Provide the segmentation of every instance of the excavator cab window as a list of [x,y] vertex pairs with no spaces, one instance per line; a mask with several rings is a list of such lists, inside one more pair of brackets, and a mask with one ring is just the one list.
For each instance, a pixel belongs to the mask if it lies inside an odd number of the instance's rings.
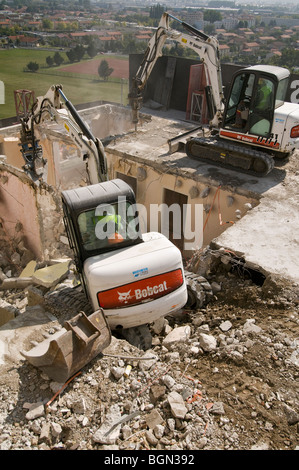
[[140,236],[139,229],[138,218],[136,217],[134,205],[124,200],[116,203],[100,205],[93,209],[82,212],[78,215],[78,224],[84,249],[90,251],[112,249],[114,246],[118,248],[123,244],[131,240],[134,240]]
[[252,102],[247,126],[249,134],[252,134],[267,137],[270,133],[272,124],[274,108],[275,86],[274,82],[271,78],[267,77],[260,76],[257,80],[255,94]]
[[254,74],[249,74],[243,73],[236,76],[235,80],[231,89],[231,93],[228,101],[228,105],[226,111],[224,123],[224,127],[235,127],[239,129],[243,129],[245,127],[248,117],[250,101],[251,101],[253,92],[255,78]]
[[[275,97],[276,83],[271,77],[254,73],[244,72],[236,76],[232,86],[225,114],[224,125],[225,128],[234,129],[241,133],[247,133],[265,137],[269,135],[271,130],[275,103]],[[280,95],[283,96],[283,84]]]
[[289,78],[287,77],[279,81],[276,94],[275,107],[276,108],[284,104],[288,86],[289,82]]

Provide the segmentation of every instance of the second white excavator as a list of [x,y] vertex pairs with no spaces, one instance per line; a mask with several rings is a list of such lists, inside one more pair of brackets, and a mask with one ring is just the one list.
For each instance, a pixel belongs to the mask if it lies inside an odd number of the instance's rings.
[[[129,97],[132,110],[132,120],[137,125],[142,104],[144,90],[154,66],[160,56],[167,40],[174,41],[184,47],[190,48],[197,53],[198,57],[205,67],[207,83],[205,90],[205,97],[209,114],[209,132],[204,135],[190,137],[185,146],[187,155],[205,162],[230,168],[257,176],[264,176],[271,172],[274,167],[274,158],[284,158],[290,155],[294,150],[299,148],[299,104],[285,102],[290,72],[286,68],[264,65],[255,65],[238,70],[232,78],[230,89],[225,100],[224,96],[218,40],[214,36],[210,36],[190,25],[167,13],[164,13],[154,35],[150,40],[142,61],[132,81]],[[170,20],[180,23],[185,32],[170,28]]]

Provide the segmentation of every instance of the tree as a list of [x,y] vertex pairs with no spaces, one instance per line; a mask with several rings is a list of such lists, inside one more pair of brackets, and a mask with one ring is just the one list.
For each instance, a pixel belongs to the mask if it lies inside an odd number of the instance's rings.
[[285,48],[281,51],[281,55],[280,57],[276,56],[272,57],[269,62],[270,64],[288,68],[291,70],[294,67],[299,63],[299,51],[293,48]]
[[42,21],[42,28],[48,30],[53,29],[53,24],[51,20],[47,18],[44,18]]
[[46,62],[49,67],[53,66],[54,62],[54,61],[53,57],[49,56],[46,57]]
[[36,62],[32,62],[32,61],[27,64],[27,69],[31,72],[37,72],[38,68],[39,70],[39,66]]
[[92,58],[96,56],[97,52],[97,50],[94,44],[95,43],[90,43],[88,47],[87,48],[87,53],[90,58]]
[[75,55],[74,49],[70,49],[70,50],[66,52],[67,57],[68,59],[71,63],[75,62],[76,58],[76,53]]
[[208,22],[213,23],[216,21],[220,21],[222,20],[222,16],[220,12],[219,11],[211,10],[205,10],[204,13],[204,20],[206,21],[210,21]]
[[101,61],[99,66],[98,69],[98,73],[100,77],[107,81],[109,76],[110,76],[114,69],[109,67],[109,65],[108,63],[105,59]]
[[58,53],[60,52],[56,52],[54,55],[54,60],[55,64],[59,66],[60,65],[62,64],[64,60],[62,56]]
[[149,13],[150,18],[159,19],[161,19],[160,18],[165,10],[165,8],[159,4],[150,7],[150,15]]
[[74,49],[75,57],[77,61],[81,61],[85,53],[85,48],[81,45],[76,45]]

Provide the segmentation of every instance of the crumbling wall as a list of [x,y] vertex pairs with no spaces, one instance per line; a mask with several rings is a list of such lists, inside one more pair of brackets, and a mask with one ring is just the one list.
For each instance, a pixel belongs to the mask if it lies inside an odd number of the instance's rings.
[[27,262],[35,257],[39,258],[42,252],[42,248],[39,225],[36,223],[38,215],[34,188],[27,176],[9,166],[2,163],[0,166],[0,195],[1,239],[1,266],[7,270],[16,269],[21,266],[26,261],[22,258],[25,256]]
[[84,120],[89,124],[93,134],[99,139],[103,140],[111,136],[119,136],[134,130],[134,125],[131,118],[131,110],[124,107],[107,104],[85,110],[80,113]]
[[[20,144],[20,126],[16,125],[9,128],[5,128],[1,129],[0,138],[0,155],[5,156],[5,162],[15,168],[22,170],[25,162],[22,156]],[[56,185],[56,178],[54,162],[54,158],[52,144],[44,132],[41,134],[37,132],[36,138],[39,140],[43,150],[43,156],[47,161],[47,170],[45,180],[46,183],[50,185]]]
[[71,252],[69,247],[67,238],[63,221],[63,217],[60,192],[47,185],[43,185],[36,189],[36,202],[38,209],[38,225],[40,229],[40,233],[42,250],[42,258],[45,260],[71,256]]
[[59,194],[53,188],[46,185],[35,185],[24,172],[2,162],[0,167],[0,268],[5,274],[10,276],[18,275],[31,259],[46,260],[70,255],[63,222],[61,204]]

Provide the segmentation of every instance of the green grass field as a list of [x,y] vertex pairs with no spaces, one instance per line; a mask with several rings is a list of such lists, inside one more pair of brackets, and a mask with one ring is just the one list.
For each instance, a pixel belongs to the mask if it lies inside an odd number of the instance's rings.
[[[68,99],[75,105],[99,100],[110,101],[117,103],[127,104],[128,87],[127,83],[121,85],[120,80],[111,78],[106,82],[101,81],[99,76],[95,76],[80,74],[74,74],[67,72],[60,72],[58,67],[47,67],[46,62],[46,57],[50,55],[53,56],[55,52],[42,50],[13,49],[5,50],[0,50],[0,80],[4,83],[5,91],[5,104],[0,104],[0,119],[16,116],[16,110],[14,96],[14,91],[22,89],[34,91],[35,97],[44,95],[53,84],[62,84],[64,92]],[[35,73],[25,71],[27,65],[30,61],[39,63],[39,70]],[[64,52],[59,53],[64,59],[63,66],[67,65],[68,60]]]

